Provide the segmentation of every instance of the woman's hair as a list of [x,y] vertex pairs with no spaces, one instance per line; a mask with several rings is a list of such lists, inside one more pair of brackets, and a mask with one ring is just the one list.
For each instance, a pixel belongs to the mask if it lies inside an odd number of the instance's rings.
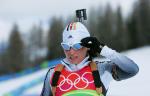
[[91,50],[88,50],[89,59],[90,61],[94,58],[100,55],[94,50],[90,49]]

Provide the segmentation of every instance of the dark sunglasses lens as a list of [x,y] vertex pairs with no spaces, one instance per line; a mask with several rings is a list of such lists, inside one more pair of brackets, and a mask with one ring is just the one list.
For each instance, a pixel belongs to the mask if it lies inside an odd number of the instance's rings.
[[82,48],[83,46],[79,43],[73,45],[73,49],[78,50]]

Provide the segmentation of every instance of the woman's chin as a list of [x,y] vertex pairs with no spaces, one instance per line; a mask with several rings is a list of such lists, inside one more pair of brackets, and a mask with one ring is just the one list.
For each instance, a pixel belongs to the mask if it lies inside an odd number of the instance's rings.
[[73,60],[69,60],[70,63],[73,64],[78,64],[78,61]]

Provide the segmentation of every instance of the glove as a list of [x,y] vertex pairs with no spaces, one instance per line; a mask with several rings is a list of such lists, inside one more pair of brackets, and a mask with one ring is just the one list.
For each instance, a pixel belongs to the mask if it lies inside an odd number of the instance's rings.
[[85,37],[87,38],[83,38],[81,41],[81,45],[85,47],[90,48],[89,53],[92,57],[95,57],[98,52],[100,54],[101,51],[104,46],[104,44],[100,43],[96,37]]

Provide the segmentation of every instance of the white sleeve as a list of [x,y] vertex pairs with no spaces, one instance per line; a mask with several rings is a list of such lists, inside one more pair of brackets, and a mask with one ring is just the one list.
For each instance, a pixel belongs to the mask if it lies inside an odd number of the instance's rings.
[[127,57],[119,53],[114,50],[111,50],[113,49],[106,47],[108,46],[104,46],[102,50],[100,55],[101,55],[109,59],[121,69],[126,72],[133,74],[136,74],[139,70],[138,66],[137,65],[137,64]]

